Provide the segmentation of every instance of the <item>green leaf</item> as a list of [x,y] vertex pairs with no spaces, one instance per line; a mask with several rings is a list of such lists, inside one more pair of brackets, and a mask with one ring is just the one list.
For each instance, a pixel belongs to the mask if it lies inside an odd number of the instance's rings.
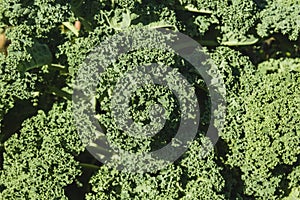
[[75,28],[73,24],[69,22],[63,22],[62,24],[65,26],[78,37],[79,35],[79,31]]
[[229,41],[223,42],[220,44],[227,46],[243,46],[252,45],[258,42],[260,40],[256,38],[249,38],[251,39],[242,40],[244,41],[239,41],[234,39]]
[[284,200],[300,200],[300,187],[296,187],[298,188],[293,188],[288,197],[284,198]]
[[116,30],[122,30],[128,28],[131,24],[131,14],[129,10],[127,8],[126,10],[126,14],[124,11],[122,14],[122,18],[121,22],[118,22],[120,17],[119,16],[115,16],[111,19],[109,20],[107,16],[104,13],[104,15],[107,19],[108,22],[110,26]]
[[197,13],[208,14],[212,14],[213,12],[209,10],[203,9],[197,9],[194,5],[190,4],[188,6],[187,4],[184,8],[188,11]]
[[177,27],[164,21],[161,21],[157,22],[153,22],[149,24],[148,25],[149,28],[151,29],[166,28],[171,28],[175,30],[177,30]]
[[46,44],[43,44],[36,42],[34,44],[28,51],[30,54],[32,58],[31,58],[30,62],[21,62],[18,67],[19,70],[23,73],[29,70],[40,67],[46,65],[51,64],[52,60],[52,54],[49,48]]

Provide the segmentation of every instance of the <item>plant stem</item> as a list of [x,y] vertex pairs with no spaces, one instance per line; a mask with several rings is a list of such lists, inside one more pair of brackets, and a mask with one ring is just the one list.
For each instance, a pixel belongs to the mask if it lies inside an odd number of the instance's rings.
[[80,167],[81,166],[84,168],[98,170],[100,167],[99,166],[87,163],[80,163]]
[[62,90],[57,88],[53,86],[51,86],[47,88],[49,89],[48,91],[49,93],[53,93],[58,96],[68,100],[72,100],[72,94],[67,93],[69,92],[63,91]]

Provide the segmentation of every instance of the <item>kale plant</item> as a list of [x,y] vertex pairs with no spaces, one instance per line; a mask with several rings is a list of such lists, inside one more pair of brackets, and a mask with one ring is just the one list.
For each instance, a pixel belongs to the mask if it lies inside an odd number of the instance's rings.
[[[107,199],[264,199],[300,200],[300,34],[300,0],[252,0],[248,1],[236,0],[135,0],[34,0],[0,0],[0,200],[25,199],[86,199],[90,200]],[[180,144],[172,139],[175,135],[185,108],[171,89],[160,84],[146,84],[131,93],[128,112],[133,121],[144,127],[152,123],[151,112],[161,113],[166,121],[160,132],[152,137],[144,135],[136,137],[119,128],[113,112],[123,107],[112,108],[111,102],[121,100],[125,89],[118,98],[114,98],[116,85],[121,78],[138,67],[148,69],[155,66],[162,70],[159,76],[161,80],[170,83],[180,91],[186,92],[172,76],[162,77],[167,66],[183,76],[194,89],[196,97],[184,95],[189,102],[197,101],[199,105],[199,124],[194,138],[180,157],[160,170],[134,173],[120,170],[115,163],[100,162],[87,148],[76,119],[76,106],[71,96],[77,93],[76,80],[82,67],[89,63],[91,72],[99,59],[93,50],[110,38],[133,30],[148,30],[149,35],[143,35],[147,39],[140,41],[140,48],[121,54],[117,51],[121,48],[119,37],[108,45],[109,55],[117,58],[106,67],[97,84],[95,94],[85,106],[91,105],[96,113],[89,119],[81,119],[82,124],[95,120],[102,128],[100,136],[95,132],[94,139],[104,135],[114,148],[138,154],[159,149],[169,143]],[[210,127],[211,117],[221,114],[211,110],[213,104],[209,86],[189,61],[162,45],[176,39],[173,34],[162,37],[150,33],[154,30],[166,30],[184,34],[200,44],[203,52],[209,56],[209,63],[217,69],[226,90],[226,115],[223,129],[219,128],[221,121],[214,123],[219,134],[213,138],[206,135]],[[127,161],[132,168],[139,167],[139,162],[126,154],[113,157],[116,162]],[[103,155],[109,153],[95,142],[93,148],[102,151]],[[132,38],[141,33],[137,31],[127,40],[134,44]],[[162,164],[158,162],[149,163],[148,168]],[[190,43],[185,43],[185,51],[189,52]],[[155,42],[161,44],[160,48],[151,45]],[[189,119],[196,118],[190,114]]]

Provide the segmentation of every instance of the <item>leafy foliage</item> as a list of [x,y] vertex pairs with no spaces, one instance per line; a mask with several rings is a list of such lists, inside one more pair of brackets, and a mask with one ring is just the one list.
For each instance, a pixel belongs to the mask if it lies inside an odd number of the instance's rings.
[[257,27],[257,31],[259,35],[265,37],[271,34],[277,33],[281,33],[288,36],[290,40],[298,40],[300,31],[299,26],[299,18],[300,20],[299,14],[300,6],[299,1],[289,1],[277,0],[275,1],[267,1],[266,8],[261,11],[260,16],[261,21]]
[[47,33],[48,33],[57,27],[61,22],[70,20],[73,16],[71,10],[71,4],[65,4],[65,1],[57,0],[38,0],[33,2],[27,1],[29,0],[23,1],[15,1],[5,0],[7,1],[2,1],[0,10],[2,15],[2,21],[11,26],[26,25],[26,27],[30,29],[30,33],[36,37],[43,37]]
[[53,109],[46,115],[43,111],[39,111],[37,115],[25,121],[22,128],[19,133],[14,134],[4,145],[5,149],[3,167],[0,178],[0,185],[4,188],[1,192],[1,199],[67,199],[64,193],[64,187],[73,182],[75,177],[81,174],[79,163],[75,161],[73,155],[83,151],[83,147],[81,144],[72,121],[72,114],[70,104],[62,104],[58,105],[54,105]]
[[[211,142],[207,139],[203,138],[200,140],[192,143],[189,151],[185,154],[183,159],[178,164],[174,165],[173,164],[155,174],[143,173],[145,174],[129,174],[123,173],[107,166],[104,166],[100,168],[96,175],[91,178],[92,189],[92,193],[87,194],[86,199],[127,199],[129,198],[136,199],[212,199],[210,198],[224,199],[224,195],[220,194],[224,186],[224,182],[220,174],[220,168],[215,164],[213,152],[207,155],[205,150],[200,148],[202,144],[207,148],[212,148]],[[206,173],[208,169],[211,173]]]
[[[238,105],[234,111],[242,113],[233,117],[228,127],[229,132],[236,134],[233,139],[227,138],[231,152],[228,156],[228,163],[233,166],[238,166],[243,173],[241,177],[245,184],[245,193],[256,197],[277,199],[283,195],[284,188],[281,188],[289,169],[293,169],[293,165],[297,162],[297,157],[299,157],[299,149],[300,145],[299,136],[299,104],[300,102],[299,95],[299,59],[282,59],[266,61],[262,63],[258,66],[258,70],[254,76],[245,76],[247,83],[240,92],[240,96],[237,100]],[[286,166],[286,171],[282,166]]]
[[[236,0],[168,0],[164,1],[150,0],[78,0],[34,0],[0,0],[0,23],[1,33],[8,39],[7,46],[0,46],[0,180],[0,199],[184,199],[273,199],[294,200],[300,199],[300,134],[299,92],[300,54],[299,19],[300,0],[252,0],[248,1]],[[132,137],[117,126],[110,106],[114,88],[120,77],[140,66],[146,66],[150,63],[157,63],[159,67],[169,66],[175,71],[182,74],[195,89],[200,106],[200,121],[197,137],[191,143],[188,150],[178,160],[155,173],[127,173],[119,171],[114,166],[98,163],[84,148],[74,124],[71,97],[74,90],[75,77],[92,50],[109,37],[119,33],[124,33],[135,28],[155,29],[165,28],[183,32],[201,44],[221,73],[226,89],[227,114],[224,129],[220,133],[218,142],[214,148],[209,139],[204,136],[210,121],[210,97],[203,79],[194,72],[192,66],[173,52],[162,48],[152,48],[151,43],[158,40],[161,44],[172,37],[159,37],[149,34],[138,49],[121,55],[106,68],[97,87],[97,95],[92,103],[97,112],[95,117],[101,125],[109,141],[116,147],[136,153],[147,152],[160,148],[170,141],[176,131],[182,109],[171,90],[163,86],[149,84],[134,91],[130,99],[130,114],[135,122],[145,125],[151,122],[149,115],[153,109],[152,104],[159,104],[165,111],[166,123],[161,132],[153,137]],[[111,56],[117,56],[117,40],[110,45]],[[72,27],[75,21],[80,22],[81,28]],[[161,77],[161,80],[173,81],[172,78]],[[206,155],[203,147],[211,151]],[[131,162],[125,155],[122,159]],[[185,99],[193,99],[188,94]],[[96,63],[98,57],[92,57]]]
[[252,1],[247,1],[247,2],[238,0],[234,1],[229,0],[227,1],[209,1],[200,0],[196,1],[182,1],[182,3],[186,9],[195,13],[193,17],[194,21],[198,28],[198,32],[202,35],[212,28],[219,31],[222,34],[220,43],[232,46],[233,45],[240,45],[248,43],[255,43],[256,39],[253,34],[252,30],[256,23],[257,17],[257,8],[256,4]]
[[32,42],[31,38],[22,38],[24,37],[21,32],[25,27],[21,26],[8,32],[6,37],[11,38],[19,38],[18,40],[14,40],[9,47],[10,55],[6,58],[1,53],[1,57],[0,64],[1,65],[0,72],[1,76],[0,77],[1,89],[0,96],[1,94],[0,107],[0,121],[3,116],[9,109],[13,107],[14,101],[16,98],[23,99],[29,98],[32,94],[30,92],[34,90],[35,86],[35,82],[37,79],[37,75],[24,72],[26,73],[21,73],[19,69],[22,63],[30,61],[31,56],[25,47],[31,48],[33,42]]

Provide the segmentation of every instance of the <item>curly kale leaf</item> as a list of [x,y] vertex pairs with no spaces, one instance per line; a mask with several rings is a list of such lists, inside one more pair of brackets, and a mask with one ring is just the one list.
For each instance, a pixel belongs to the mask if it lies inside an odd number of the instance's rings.
[[232,139],[226,136],[230,150],[228,157],[228,163],[233,166],[239,167],[243,174],[241,177],[245,184],[245,194],[260,198],[268,198],[277,199],[284,196],[283,191],[287,190],[282,185],[289,170],[280,170],[284,165],[288,169],[293,169],[300,151],[299,128],[300,117],[299,110],[300,100],[299,96],[300,88],[299,73],[300,59],[282,59],[276,60],[272,59],[258,65],[258,70],[255,75],[245,76],[244,87],[239,93],[239,97],[235,98],[235,107],[232,106],[230,111],[231,119],[228,124],[227,131],[232,133]]
[[190,149],[183,155],[183,159],[175,164],[170,164],[169,166],[155,174],[146,173],[142,174],[137,173],[135,174],[131,173],[127,174],[107,166],[102,166],[97,173],[91,178],[90,182],[92,186],[92,191],[86,195],[86,199],[90,200],[101,199],[146,199],[197,199],[224,199],[224,197],[221,193],[224,187],[224,182],[220,174],[221,168],[217,166],[214,160],[214,155],[213,151],[207,154],[206,150],[213,148],[210,142],[206,137],[190,143]]
[[64,187],[72,183],[76,177],[81,174],[79,164],[74,158],[75,155],[83,151],[83,147],[73,125],[72,115],[70,103],[54,105],[52,110],[47,114],[40,110],[37,115],[24,121],[20,133],[16,133],[7,140],[4,145],[5,148],[3,168],[0,174],[0,184],[3,189],[0,193],[2,198],[7,199],[67,199],[64,192]]
[[260,36],[265,37],[271,34],[278,33],[285,35],[287,35],[290,40],[296,40],[299,38],[300,28],[300,14],[299,16],[300,8],[300,1],[298,0],[293,1],[293,0],[286,1],[284,0],[277,0],[273,1],[267,1],[266,7],[259,13],[260,22],[257,27],[257,32]]

